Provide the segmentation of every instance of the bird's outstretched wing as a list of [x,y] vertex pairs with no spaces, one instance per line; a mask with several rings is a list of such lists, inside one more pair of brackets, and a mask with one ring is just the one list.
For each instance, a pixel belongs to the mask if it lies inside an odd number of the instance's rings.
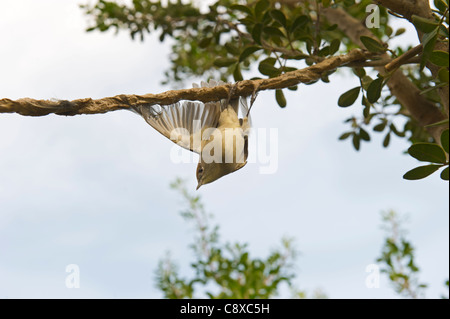
[[163,135],[182,147],[197,153],[201,153],[201,140],[207,138],[207,136],[202,136],[203,131],[208,128],[213,128],[217,127],[218,122],[220,115],[220,102],[207,103],[187,101],[182,101],[174,104],[161,106],[162,105],[147,105],[134,107],[134,110],[144,118],[146,122]]
[[[208,139],[209,135],[205,136],[204,131],[209,128],[217,128],[221,112],[228,107],[227,100],[224,99],[220,101],[206,103],[190,101],[184,101],[169,105],[162,106],[157,104],[151,105],[142,105],[132,107],[133,111],[141,115],[146,121],[150,125],[163,135],[184,148],[200,154],[201,152],[201,140]],[[236,99],[229,100],[229,105],[233,108],[240,118],[241,125],[248,136],[248,130],[251,125],[247,102],[245,97],[240,97]],[[225,82],[211,80],[208,82],[201,82],[200,87],[211,87],[227,84]],[[193,87],[199,87],[196,83]],[[210,129],[205,132],[211,132]],[[246,125],[242,122],[246,121]]]

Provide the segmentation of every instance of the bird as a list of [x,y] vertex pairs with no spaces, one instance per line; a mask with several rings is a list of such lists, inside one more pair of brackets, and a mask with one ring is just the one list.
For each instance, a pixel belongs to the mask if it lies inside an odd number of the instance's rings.
[[[211,183],[226,175],[239,170],[247,164],[248,152],[248,138],[251,127],[250,110],[247,103],[247,97],[240,96],[236,98],[231,98],[205,103],[198,101],[183,101],[168,105],[148,104],[133,106],[132,110],[143,117],[148,124],[168,139],[182,147],[200,155],[196,170],[197,190],[203,185]],[[200,87],[214,87],[227,84],[221,81],[210,80],[207,82],[201,81]],[[200,86],[194,82],[193,87]]]

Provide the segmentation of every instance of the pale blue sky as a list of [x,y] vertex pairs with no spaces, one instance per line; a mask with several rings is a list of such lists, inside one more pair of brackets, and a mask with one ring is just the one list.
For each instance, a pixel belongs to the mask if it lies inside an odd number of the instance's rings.
[[[152,280],[158,261],[169,249],[184,275],[191,275],[188,266],[193,257],[187,246],[192,240],[192,232],[177,213],[182,208],[178,194],[169,189],[169,183],[179,176],[187,179],[190,189],[195,190],[195,163],[175,164],[170,161],[171,143],[130,111],[117,111],[109,114],[71,117],[49,116],[36,118],[0,113],[0,298],[74,297],[128,298],[161,297]],[[373,141],[356,153],[348,142],[339,142],[337,138],[347,127],[342,121],[352,114],[360,114],[358,106],[342,110],[336,104],[339,95],[357,84],[356,79],[334,74],[329,85],[300,86],[297,92],[287,93],[288,107],[282,110],[276,105],[272,92],[261,93],[252,110],[254,127],[279,129],[278,170],[274,175],[260,175],[257,164],[249,164],[243,169],[199,190],[208,211],[213,212],[224,240],[249,243],[252,255],[264,257],[279,244],[282,236],[293,236],[301,254],[297,261],[297,286],[308,291],[320,287],[332,298],[390,298],[396,296],[384,279],[379,289],[367,289],[365,268],[379,256],[384,234],[380,227],[380,212],[391,209],[409,214],[408,235],[416,247],[421,280],[431,285],[427,297],[438,297],[445,292],[443,281],[449,277],[448,185],[435,176],[421,181],[409,182],[402,179],[403,173],[419,163],[402,153],[409,145],[395,137],[389,150],[381,147],[381,136],[373,134]],[[0,96],[15,99],[23,97],[50,99],[98,98],[120,94],[158,93],[173,88],[159,84],[168,65],[168,43],[160,44],[156,37],[150,37],[144,43],[131,41],[127,34],[85,33],[86,21],[78,7],[80,1],[32,0],[0,0]],[[81,274],[79,290],[65,288],[65,267],[69,264],[79,264]],[[414,33],[401,37],[401,41],[415,41]]]

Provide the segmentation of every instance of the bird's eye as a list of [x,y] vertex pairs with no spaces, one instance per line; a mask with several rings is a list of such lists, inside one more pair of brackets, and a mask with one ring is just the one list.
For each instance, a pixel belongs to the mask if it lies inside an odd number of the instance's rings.
[[201,166],[198,170],[198,174],[202,174],[203,173],[203,169]]

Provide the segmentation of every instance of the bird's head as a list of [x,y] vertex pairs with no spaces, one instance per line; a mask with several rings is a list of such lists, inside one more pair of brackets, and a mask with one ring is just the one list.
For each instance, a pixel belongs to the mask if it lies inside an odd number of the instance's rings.
[[245,166],[247,162],[237,163],[217,163],[215,162],[207,163],[200,161],[198,164],[196,174],[198,183],[197,190],[203,185],[213,182],[218,179],[241,168]]

